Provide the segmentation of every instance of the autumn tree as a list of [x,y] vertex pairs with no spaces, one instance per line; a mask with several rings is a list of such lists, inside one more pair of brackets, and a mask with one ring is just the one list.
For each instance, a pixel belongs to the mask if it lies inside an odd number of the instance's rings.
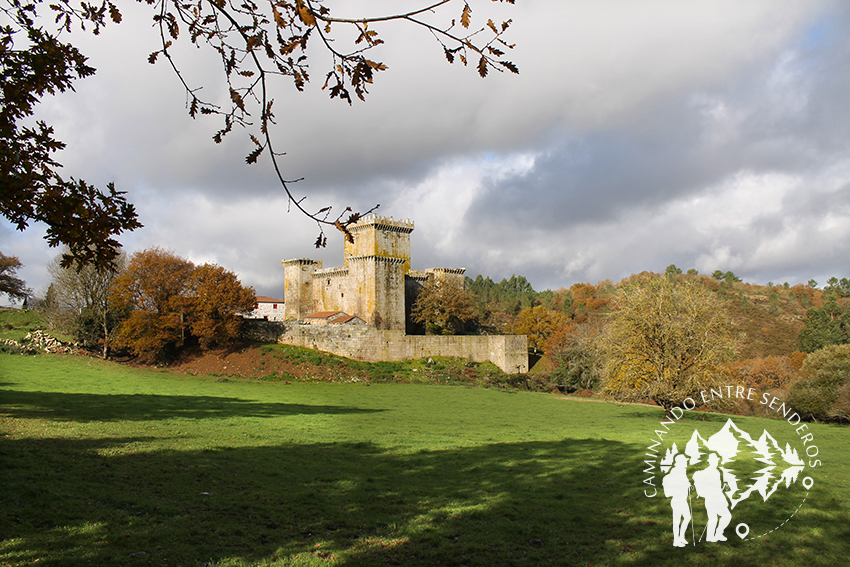
[[726,368],[733,383],[745,384],[761,390],[771,390],[781,388],[794,381],[799,377],[798,369],[794,365],[790,357],[780,356],[769,356],[735,361],[727,364]]
[[462,334],[467,324],[475,320],[476,314],[475,296],[465,290],[462,284],[456,284],[451,281],[444,281],[432,278],[425,283],[412,308],[412,319],[416,322],[425,324],[427,332],[431,334]]
[[57,307],[70,316],[71,322],[69,331],[86,347],[100,347],[103,359],[108,356],[111,341],[120,323],[118,314],[112,304],[110,291],[117,274],[126,267],[126,255],[122,253],[115,260],[112,267],[104,267],[91,263],[80,266],[63,266],[62,257],[68,253],[67,249],[63,254],[54,259],[47,268],[53,279],[52,284],[54,290]]
[[26,287],[26,283],[21,279],[16,276],[17,272],[23,265],[17,257],[13,256],[7,256],[0,251],[0,294],[6,294],[12,302],[19,300],[25,301],[32,293],[32,290]]
[[612,293],[611,281],[604,281],[594,286],[587,283],[577,283],[572,285],[569,290],[569,294],[570,300],[569,305],[565,307],[569,314],[576,322],[581,323],[588,321],[590,317],[605,311],[607,309]]
[[206,349],[232,342],[238,338],[242,319],[240,314],[253,309],[256,301],[253,288],[242,286],[236,274],[220,266],[213,264],[205,264],[195,268],[189,278],[189,293],[194,304],[190,327],[191,332],[198,340],[202,348]]
[[702,285],[691,280],[647,275],[622,285],[615,298],[615,309],[610,315],[600,342],[604,352],[603,377],[603,390],[616,397],[626,399],[652,399],[667,410],[710,386],[719,384],[723,363],[731,358],[734,344],[730,329],[730,320],[722,303]]
[[520,335],[526,335],[528,339],[528,345],[536,351],[540,350],[546,352],[546,344],[553,335],[569,327],[569,318],[562,313],[547,309],[542,304],[534,307],[529,307],[521,311],[511,327],[511,332]]
[[187,324],[193,304],[190,294],[190,281],[194,268],[193,264],[170,251],[159,248],[153,248],[133,254],[125,270],[116,278],[111,290],[111,300],[118,309],[126,312],[127,317],[122,323],[114,341],[117,345],[128,349],[143,360],[148,362],[165,357],[183,343],[186,335]]
[[[183,2],[176,0],[144,0],[151,8],[153,24],[159,35],[160,48],[149,55],[149,62],[166,61],[184,88],[189,115],[218,115],[223,124],[213,138],[216,144],[236,126],[247,128],[254,147],[245,162],[255,164],[262,154],[268,158],[292,205],[319,224],[318,247],[326,244],[323,227],[332,225],[350,237],[346,227],[362,216],[348,208],[334,215],[329,207],[308,208],[303,196],[295,196],[278,162],[271,134],[276,118],[268,81],[273,76],[286,76],[300,92],[309,80],[308,44],[317,43],[331,55],[322,88],[332,97],[351,104],[353,96],[363,101],[376,75],[388,67],[368,54],[383,43],[374,26],[391,21],[409,24],[433,35],[447,60],[472,64],[482,78],[492,70],[518,72],[516,66],[502,56],[513,46],[502,39],[511,23],[488,20],[481,27],[472,27],[472,9],[466,0],[438,0],[403,13],[338,18],[322,0],[276,0],[260,4],[238,0]],[[70,252],[62,258],[63,266],[93,262],[103,267],[112,263],[120,253],[116,235],[141,227],[135,209],[111,183],[102,191],[79,179],[61,177],[55,154],[65,147],[48,123],[32,121],[37,103],[46,96],[71,90],[75,81],[95,74],[84,55],[69,40],[73,27],[98,33],[105,26],[123,21],[119,7],[109,0],[75,3],[68,0],[0,0],[3,16],[0,37],[0,213],[22,231],[34,220],[47,224],[47,242],[52,246],[66,244]],[[181,41],[213,50],[222,61],[225,100],[203,100],[199,94],[223,90],[190,84],[180,67],[191,67],[175,59],[176,44]],[[444,9],[451,9],[450,16],[439,22]]]

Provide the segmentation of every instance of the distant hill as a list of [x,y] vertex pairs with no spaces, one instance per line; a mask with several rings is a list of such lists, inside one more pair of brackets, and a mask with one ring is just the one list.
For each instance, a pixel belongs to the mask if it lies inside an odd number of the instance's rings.
[[[738,360],[776,356],[788,356],[800,349],[799,338],[808,309],[822,306],[827,301],[835,299],[844,307],[850,300],[834,286],[827,285],[825,289],[818,289],[813,285],[800,284],[760,285],[741,281],[731,272],[704,275],[674,271],[675,277],[699,280],[716,293],[725,303],[734,322],[738,343],[736,356]],[[631,276],[616,284],[608,280],[594,284],[578,283],[556,290],[535,291],[523,276],[518,275],[497,284],[490,279],[479,275],[476,279],[467,278],[467,289],[478,297],[482,324],[499,332],[510,332],[512,324],[521,310],[538,304],[568,315],[573,326],[579,326],[604,317],[611,309],[610,300],[622,284],[637,276]]]

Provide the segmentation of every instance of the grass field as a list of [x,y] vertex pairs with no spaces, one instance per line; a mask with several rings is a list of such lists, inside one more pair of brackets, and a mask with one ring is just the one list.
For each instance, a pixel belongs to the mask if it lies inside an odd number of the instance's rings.
[[[736,510],[736,521],[777,523],[795,513],[781,528],[758,539],[741,541],[732,531],[728,543],[672,548],[669,500],[644,497],[644,454],[663,414],[656,408],[566,400],[550,394],[417,384],[388,384],[231,381],[131,369],[80,357],[0,355],[0,565],[190,566],[343,565],[593,565],[804,566],[847,565],[850,546],[850,430],[845,426],[809,425],[824,466],[804,471],[815,481],[807,497],[799,482],[763,503]],[[696,426],[720,429],[727,416],[687,412],[667,438],[683,443]],[[794,429],[784,421],[735,417],[735,423],[756,435],[766,428],[782,443],[797,441]],[[704,523],[697,512],[696,536]]]
[[37,312],[31,310],[0,308],[0,339],[11,339],[17,341],[21,341],[28,333],[38,329],[44,329],[45,325],[42,319]]

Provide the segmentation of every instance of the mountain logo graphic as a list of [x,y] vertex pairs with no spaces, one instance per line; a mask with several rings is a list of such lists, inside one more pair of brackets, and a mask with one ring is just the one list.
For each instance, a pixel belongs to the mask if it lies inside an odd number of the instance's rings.
[[[797,481],[807,464],[789,442],[783,447],[766,429],[757,438],[737,426],[731,418],[719,429],[707,438],[696,428],[682,448],[675,443],[666,448],[659,464],[664,496],[669,499],[673,517],[673,546],[683,547],[691,543],[726,541],[734,518],[736,522],[734,531],[740,539],[758,539],[777,529],[793,517],[805,501],[813,484],[811,477],[805,477],[798,485]],[[764,508],[771,499],[778,501],[776,509]],[[702,524],[701,534],[695,524]],[[802,501],[794,505],[804,493]]]

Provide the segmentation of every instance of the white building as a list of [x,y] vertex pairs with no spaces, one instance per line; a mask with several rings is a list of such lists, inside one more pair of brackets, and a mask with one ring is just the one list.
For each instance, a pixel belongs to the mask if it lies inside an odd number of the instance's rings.
[[280,299],[276,299],[268,296],[256,296],[256,300],[255,309],[244,317],[247,319],[263,319],[271,321],[284,321],[284,301]]

